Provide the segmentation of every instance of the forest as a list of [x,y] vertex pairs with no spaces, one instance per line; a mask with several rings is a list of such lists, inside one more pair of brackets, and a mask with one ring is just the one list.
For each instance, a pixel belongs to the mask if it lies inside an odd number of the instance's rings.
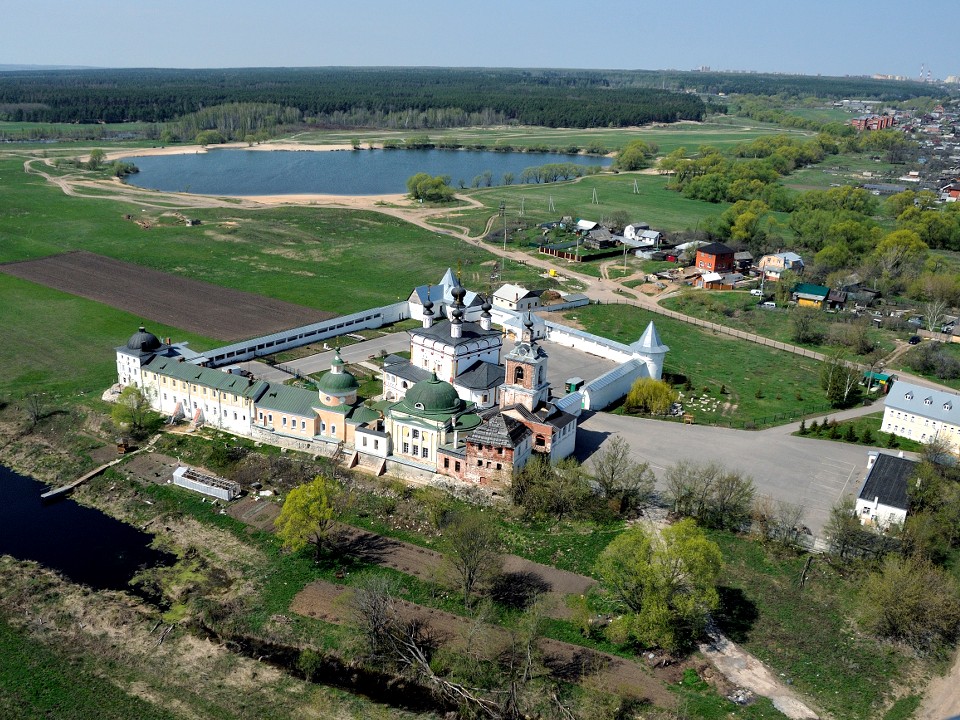
[[388,118],[404,117],[405,127],[440,127],[494,121],[554,127],[617,127],[682,120],[701,120],[708,109],[699,97],[656,88],[614,84],[601,71],[563,71],[355,68],[291,69],[166,70],[150,69],[0,72],[0,120],[24,122],[165,122],[223,103],[263,103],[290,109],[303,121],[322,126],[374,126]]

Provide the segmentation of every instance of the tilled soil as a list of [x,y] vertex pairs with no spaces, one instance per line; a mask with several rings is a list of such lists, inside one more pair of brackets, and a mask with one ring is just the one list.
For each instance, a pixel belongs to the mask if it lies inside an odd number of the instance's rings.
[[1,272],[121,309],[149,320],[215,339],[233,341],[256,337],[328,319],[335,314],[175,275],[91,253],[79,251],[44,258],[0,265]]
[[[659,668],[552,639],[541,639],[539,645],[546,666],[554,676],[574,683],[587,679],[611,691],[638,698],[644,698],[660,707],[671,708],[676,705],[677,696],[666,689],[666,683],[677,683],[682,675],[682,665]],[[324,581],[313,581],[294,597],[290,607],[292,612],[336,624],[345,624],[351,621],[351,612],[346,597],[348,587]],[[399,600],[400,611],[406,619],[418,619],[428,626],[432,635],[444,644],[459,642],[476,631],[476,622],[468,618]],[[483,627],[488,636],[501,639],[506,637],[506,631],[493,627]]]

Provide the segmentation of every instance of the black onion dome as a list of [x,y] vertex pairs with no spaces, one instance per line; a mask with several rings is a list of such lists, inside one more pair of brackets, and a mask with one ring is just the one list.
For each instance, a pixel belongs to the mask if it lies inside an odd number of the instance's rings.
[[144,326],[140,326],[137,332],[132,335],[127,342],[126,346],[128,349],[143,352],[152,352],[160,349],[162,344],[159,338],[146,330]]

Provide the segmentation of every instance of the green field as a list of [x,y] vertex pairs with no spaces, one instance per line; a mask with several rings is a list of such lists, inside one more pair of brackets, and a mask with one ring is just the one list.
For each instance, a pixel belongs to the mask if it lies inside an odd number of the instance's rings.
[[309,130],[296,133],[292,139],[304,143],[335,144],[351,144],[356,138],[364,149],[371,143],[380,144],[386,140],[403,140],[410,137],[427,135],[435,142],[445,139],[454,139],[463,144],[481,144],[492,147],[498,143],[524,148],[540,145],[562,149],[574,146],[582,149],[593,143],[598,143],[613,151],[636,139],[656,143],[664,155],[679,147],[686,147],[692,151],[704,144],[725,148],[765,135],[778,134],[813,135],[809,132],[786,129],[777,126],[736,118],[720,118],[702,123],[686,122],[668,125],[645,126],[638,128],[586,129],[556,129],[530,126],[402,131],[368,130],[347,131]]
[[828,157],[820,164],[805,168],[799,168],[786,177],[783,182],[788,187],[798,190],[822,189],[837,185],[854,185],[876,183],[884,183],[901,184],[910,187],[910,183],[899,183],[897,178],[906,172],[904,165],[894,165],[882,160],[874,160],[869,153],[847,153]]
[[9,625],[4,618],[0,618],[0,717],[23,720],[40,720],[48,718],[70,718],[74,720],[126,720],[134,716],[140,720],[172,720],[177,716],[118,687],[110,679],[101,677],[97,663],[88,661],[78,665],[75,657],[68,659],[62,654]]
[[730,424],[736,426],[752,423],[757,426],[775,424],[787,418],[824,409],[826,400],[819,384],[820,368],[819,362],[723,335],[706,332],[694,326],[627,305],[590,305],[568,312],[564,316],[592,333],[627,343],[635,342],[650,321],[654,321],[663,342],[671,348],[665,359],[664,373],[684,374],[691,382],[694,390],[685,392],[684,408],[692,413],[698,423]]
[[[509,223],[528,226],[547,221],[555,221],[562,217],[601,219],[619,210],[627,212],[631,222],[647,222],[652,227],[664,230],[693,230],[701,226],[705,219],[721,214],[729,205],[723,203],[713,204],[686,198],[678,192],[666,189],[667,178],[659,175],[624,173],[585,177],[579,180],[553,183],[504,186],[464,192],[485,205],[483,209],[453,210],[434,224],[445,226],[465,226],[473,236],[482,233],[490,217],[497,214],[499,202],[505,202]],[[593,190],[597,192],[598,203],[593,203]],[[549,210],[551,198],[555,209]],[[634,192],[635,180],[638,192]]]

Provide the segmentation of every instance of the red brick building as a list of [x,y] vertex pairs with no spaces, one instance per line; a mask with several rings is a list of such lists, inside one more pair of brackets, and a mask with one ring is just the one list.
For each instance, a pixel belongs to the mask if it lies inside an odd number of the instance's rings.
[[695,264],[696,269],[706,272],[721,273],[732,273],[736,270],[735,251],[731,248],[721,243],[710,243],[697,249]]
[[888,115],[878,116],[863,116],[855,118],[851,121],[852,126],[859,131],[874,131],[889,128],[893,126],[893,117]]

